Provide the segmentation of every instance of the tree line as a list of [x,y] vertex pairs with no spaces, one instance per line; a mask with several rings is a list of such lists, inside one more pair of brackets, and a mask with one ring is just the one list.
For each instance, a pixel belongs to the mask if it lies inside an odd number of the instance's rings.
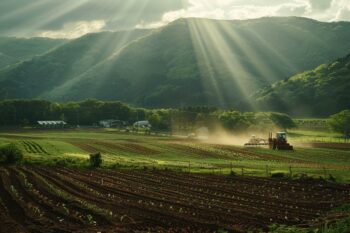
[[131,126],[135,121],[148,120],[152,125],[154,130],[164,131],[177,130],[193,130],[199,127],[215,127],[219,125],[228,130],[233,131],[241,131],[249,129],[254,130],[263,130],[269,127],[288,129],[296,126],[291,117],[286,114],[270,112],[241,112],[233,110],[224,110],[213,107],[189,107],[174,109],[148,109],[132,107],[121,102],[115,101],[107,101],[89,100],[78,102],[59,103],[42,100],[5,100],[0,102],[0,126],[32,126],[37,124],[37,121],[58,120],[66,121],[70,125],[93,125],[97,123],[101,120],[110,119],[114,119],[127,122]]

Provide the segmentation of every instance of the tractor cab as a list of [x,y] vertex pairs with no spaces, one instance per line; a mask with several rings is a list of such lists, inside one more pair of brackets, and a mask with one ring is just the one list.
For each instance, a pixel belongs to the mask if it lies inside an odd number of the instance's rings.
[[287,142],[287,136],[286,132],[278,132],[276,135],[277,140],[280,141]]
[[269,145],[270,149],[276,150],[294,150],[292,145],[289,144],[287,140],[287,133],[285,132],[280,132],[276,133],[276,137],[274,139],[272,135],[273,135],[272,132],[270,132],[269,137]]

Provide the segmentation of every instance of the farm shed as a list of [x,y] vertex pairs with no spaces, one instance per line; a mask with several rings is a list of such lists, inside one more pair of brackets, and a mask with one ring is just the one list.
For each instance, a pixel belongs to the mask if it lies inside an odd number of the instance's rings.
[[133,125],[134,128],[137,128],[148,129],[152,128],[152,126],[149,121],[137,121],[139,122],[135,122]]
[[111,119],[107,120],[103,120],[99,121],[99,125],[102,127],[107,128],[122,128],[127,126],[127,122],[119,120]]
[[37,122],[39,127],[44,128],[55,128],[53,129],[60,128],[65,128],[67,125],[67,123],[63,121],[39,121]]

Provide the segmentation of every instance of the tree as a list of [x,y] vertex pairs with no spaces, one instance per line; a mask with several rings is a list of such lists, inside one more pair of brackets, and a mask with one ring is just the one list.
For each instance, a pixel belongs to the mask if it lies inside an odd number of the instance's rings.
[[295,128],[296,126],[295,122],[293,120],[289,115],[282,113],[276,113],[272,112],[271,114],[270,112],[270,118],[274,123],[274,124],[282,129],[286,130],[288,129]]
[[350,135],[350,110],[345,110],[337,114],[332,115],[329,120],[328,123],[332,130],[336,132],[341,133],[345,136],[343,137],[349,137]]

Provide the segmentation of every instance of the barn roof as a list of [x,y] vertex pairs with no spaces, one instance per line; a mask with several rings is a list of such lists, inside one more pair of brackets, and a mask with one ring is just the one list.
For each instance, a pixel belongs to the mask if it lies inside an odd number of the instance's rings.
[[63,121],[38,121],[37,123],[40,125],[66,125],[67,123]]

